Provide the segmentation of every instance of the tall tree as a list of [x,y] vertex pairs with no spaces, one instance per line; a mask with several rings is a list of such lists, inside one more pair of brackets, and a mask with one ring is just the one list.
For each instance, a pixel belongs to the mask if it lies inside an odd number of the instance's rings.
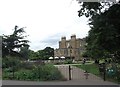
[[[105,58],[110,57],[114,59],[117,59],[117,61],[120,61],[120,45],[119,47],[120,41],[120,28],[119,30],[120,24],[120,20],[119,22],[120,16],[120,1],[116,3],[111,2],[105,3],[96,3],[98,2],[90,3],[91,2],[87,3],[88,2],[80,3],[82,4],[82,8],[79,11],[79,16],[86,15],[84,16],[89,17],[89,23],[91,30],[90,29],[89,34],[87,38],[87,43],[88,43],[87,47],[87,51],[91,57],[95,58],[99,58],[100,57]],[[108,8],[105,8],[106,7]]]
[[48,58],[52,56],[53,58],[54,54],[54,48],[48,47],[44,48],[46,49],[40,50],[39,50],[36,52],[30,50],[30,59],[34,59],[39,60],[40,59],[41,60],[45,60],[50,59]]
[[19,55],[19,54],[16,50],[15,52],[15,48],[19,49],[20,47],[29,46],[28,43],[30,41],[23,39],[27,36],[23,36],[23,33],[25,33],[24,28],[25,27],[21,28],[18,28],[18,26],[15,26],[13,33],[10,35],[3,35],[2,49],[3,53],[3,57],[8,56],[6,55],[16,56],[14,55]]

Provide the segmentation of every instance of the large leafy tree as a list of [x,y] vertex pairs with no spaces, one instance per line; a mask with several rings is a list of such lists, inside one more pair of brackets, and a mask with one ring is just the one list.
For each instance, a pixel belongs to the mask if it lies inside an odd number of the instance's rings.
[[79,11],[79,16],[85,15],[85,16],[89,18],[89,23],[91,30],[90,29],[89,34],[86,41],[87,41],[88,45],[87,46],[87,53],[93,58],[105,58],[110,57],[118,61],[120,61],[120,45],[119,47],[120,41],[120,20],[119,22],[120,16],[120,2],[115,3],[111,2],[103,3],[94,2],[94,3],[89,2],[88,2],[81,3],[82,6],[80,10]]
[[50,57],[54,57],[54,49],[55,48],[47,47],[43,50],[44,52],[44,59],[48,59]]
[[3,53],[3,57],[8,56],[6,55],[14,56],[18,55],[17,56],[19,55],[20,56],[17,50],[16,52],[15,49],[18,49],[25,46],[29,46],[28,43],[30,41],[23,39],[27,36],[23,36],[23,33],[25,33],[24,28],[25,27],[21,28],[17,27],[19,26],[15,26],[13,33],[10,35],[3,35],[2,48]]
[[37,60],[41,58],[39,52],[38,51],[36,52],[32,51],[34,50],[29,50],[29,59],[33,60]]
[[46,60],[50,58],[48,57],[53,57],[54,55],[54,48],[48,47],[46,47],[46,48],[42,50],[37,50],[39,51],[35,52],[31,50],[29,50],[29,55],[30,59],[39,60]]

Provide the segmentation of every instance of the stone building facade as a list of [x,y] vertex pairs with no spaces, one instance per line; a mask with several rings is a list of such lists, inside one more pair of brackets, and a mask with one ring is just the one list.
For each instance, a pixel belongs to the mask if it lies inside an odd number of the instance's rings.
[[82,58],[81,54],[82,56],[82,54],[85,50],[85,43],[86,45],[85,39],[76,38],[76,35],[72,35],[70,40],[66,40],[66,37],[62,37],[61,40],[60,42],[59,40],[59,48],[54,50],[54,57],[58,56],[56,57],[62,57],[63,56],[67,58],[71,58],[77,60],[83,59]]

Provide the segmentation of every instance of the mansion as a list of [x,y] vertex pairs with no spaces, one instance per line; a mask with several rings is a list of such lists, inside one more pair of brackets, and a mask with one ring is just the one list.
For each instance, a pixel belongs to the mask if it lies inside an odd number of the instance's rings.
[[70,40],[66,40],[66,37],[62,37],[61,40],[60,42],[59,40],[59,48],[54,50],[54,57],[60,57],[64,56],[66,58],[70,58],[75,60],[79,60],[82,59],[82,55],[85,50],[85,43],[86,45],[85,39],[76,38],[76,35],[72,35]]

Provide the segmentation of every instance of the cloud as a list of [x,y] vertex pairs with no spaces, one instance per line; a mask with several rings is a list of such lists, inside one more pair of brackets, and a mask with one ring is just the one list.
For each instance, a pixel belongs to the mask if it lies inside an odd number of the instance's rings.
[[53,35],[51,35],[47,37],[43,40],[40,41],[41,44],[46,44],[48,46],[54,47],[54,48],[58,47],[59,44],[58,44],[62,36],[65,35],[65,32],[61,32],[63,33],[57,33]]
[[81,38],[86,36],[87,32],[88,32],[89,28],[87,24],[87,19],[84,17],[79,18],[77,12],[80,8],[79,4],[75,1],[72,1],[72,4],[71,1],[72,0],[46,0],[16,0],[2,0],[0,4],[0,10],[2,14],[0,16],[0,25],[1,23],[0,30],[0,34],[9,34],[16,24],[17,25],[20,27],[28,27],[26,28],[25,28],[26,34],[29,35],[27,38],[31,43],[29,43],[31,47],[29,47],[33,50],[36,50],[43,49],[47,46],[50,46],[55,48],[58,47],[58,40],[59,42],[62,36],[66,36],[67,39],[69,39],[72,34],[76,34],[76,36]]

